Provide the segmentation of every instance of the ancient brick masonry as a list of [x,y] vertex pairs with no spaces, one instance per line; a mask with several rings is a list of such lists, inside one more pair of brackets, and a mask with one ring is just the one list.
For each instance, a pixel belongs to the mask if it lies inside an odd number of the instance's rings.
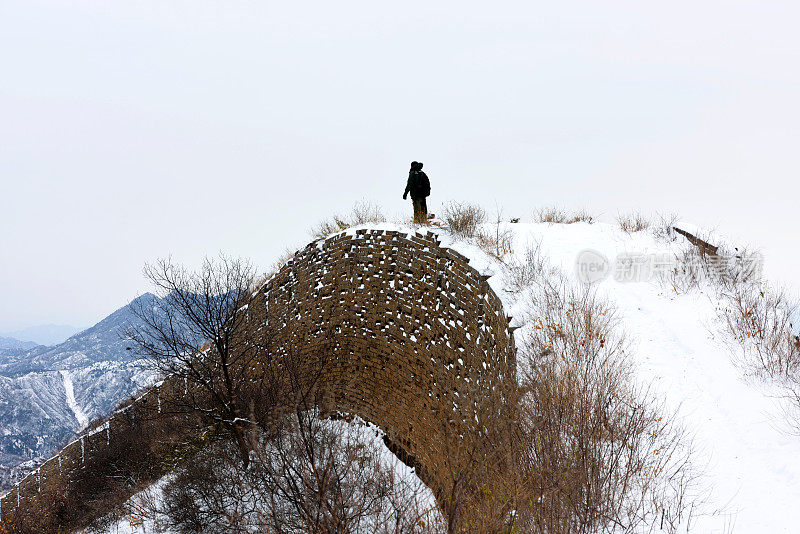
[[358,415],[384,429],[396,450],[422,470],[425,480],[436,489],[444,460],[456,445],[471,447],[470,438],[479,438],[474,429],[498,415],[492,393],[516,379],[514,344],[501,303],[484,278],[458,252],[440,247],[434,234],[407,236],[399,232],[358,230],[354,235],[343,234],[305,247],[263,289],[252,310],[267,309],[270,324],[284,327],[277,347],[290,347],[308,362],[324,357],[326,371],[321,387],[327,394],[319,402],[329,411]]
[[[516,384],[514,343],[501,302],[482,275],[468,264],[468,258],[441,246],[433,233],[409,235],[398,231],[356,230],[309,244],[256,292],[248,307],[249,320],[266,326],[274,335],[274,350],[263,358],[281,358],[290,352],[313,366],[317,361],[324,370],[315,400],[324,413],[356,415],[379,426],[387,435],[387,444],[405,461],[417,468],[438,497],[447,485],[455,448],[470,449],[487,446],[487,429],[504,408],[500,398],[507,384]],[[64,467],[92,461],[93,452],[114,438],[116,425],[127,424],[138,403],[156,406],[158,392],[150,391],[125,411],[113,415],[107,429],[79,439],[28,477],[1,500],[3,515],[37,495],[42,480],[63,472]],[[179,389],[168,381],[161,388]]]

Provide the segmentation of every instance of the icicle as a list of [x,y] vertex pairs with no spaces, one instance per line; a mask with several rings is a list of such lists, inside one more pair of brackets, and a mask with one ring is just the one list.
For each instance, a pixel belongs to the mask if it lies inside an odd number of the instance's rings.
[[37,469],[37,477],[38,489],[38,493],[41,493],[41,473],[40,469]]
[[185,395],[188,395],[188,377],[185,376],[184,378],[185,388]]
[[58,461],[59,469],[61,469],[62,463],[62,458],[60,452],[58,455]]
[[19,508],[20,504],[20,488],[18,484],[17,486],[17,508]]
[[106,428],[107,442],[107,446],[110,445],[110,421],[106,423]]
[[85,464],[85,449],[84,436],[81,436],[81,451],[82,465]]
[[158,410],[158,413],[161,414],[161,404],[160,391],[160,387],[157,391]]

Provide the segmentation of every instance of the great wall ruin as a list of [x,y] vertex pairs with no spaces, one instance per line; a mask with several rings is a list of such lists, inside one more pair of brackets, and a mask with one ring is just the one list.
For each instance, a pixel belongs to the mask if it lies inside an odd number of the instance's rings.
[[[505,407],[502,397],[506,384],[516,384],[516,354],[512,332],[501,302],[482,275],[461,254],[441,246],[435,234],[408,234],[396,231],[356,230],[308,244],[256,292],[247,312],[276,334],[276,350],[263,358],[275,358],[288,349],[308,363],[324,358],[327,369],[317,401],[323,412],[356,415],[384,430],[390,449],[415,468],[439,498],[449,482],[454,447],[472,450],[493,446],[487,429]],[[61,494],[66,480],[101,458],[122,454],[114,445],[134,434],[143,443],[159,441],[165,455],[170,440],[147,430],[148,413],[160,410],[161,396],[185,388],[168,380],[124,406],[99,426],[79,437],[19,483],[0,500],[0,524]],[[70,506],[85,506],[79,496],[71,496]]]

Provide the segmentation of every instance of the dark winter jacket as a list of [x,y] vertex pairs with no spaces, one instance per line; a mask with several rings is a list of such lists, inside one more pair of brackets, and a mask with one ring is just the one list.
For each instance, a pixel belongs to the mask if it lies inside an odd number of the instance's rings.
[[404,194],[404,198],[407,193],[411,194],[412,199],[418,199],[428,197],[430,194],[430,183],[426,174],[419,168],[412,168],[409,174],[406,188]]

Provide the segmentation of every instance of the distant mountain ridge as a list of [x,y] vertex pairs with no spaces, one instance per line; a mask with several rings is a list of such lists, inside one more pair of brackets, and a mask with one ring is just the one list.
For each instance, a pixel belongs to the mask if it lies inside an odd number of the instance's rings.
[[34,342],[28,341],[22,341],[18,339],[10,337],[4,337],[0,336],[0,351],[7,351],[14,350],[18,351],[23,350],[29,350],[34,348],[38,346],[38,344]]
[[31,341],[21,341],[18,339],[11,337],[0,337],[0,354],[22,354],[39,346],[38,344]]
[[[127,304],[93,326],[76,334],[54,347],[37,346],[27,349],[0,349],[0,492],[38,465],[39,459],[48,457],[76,435],[89,420],[106,415],[122,400],[153,382],[153,373],[144,368],[129,349],[130,343],[123,339],[124,329],[138,321]],[[148,293],[134,300],[132,304],[157,305],[159,298]]]
[[26,342],[31,342],[37,345],[53,346],[63,342],[69,338],[82,330],[82,328],[66,325],[59,325],[49,324],[47,325],[39,325],[15,331],[2,333],[3,336]]

